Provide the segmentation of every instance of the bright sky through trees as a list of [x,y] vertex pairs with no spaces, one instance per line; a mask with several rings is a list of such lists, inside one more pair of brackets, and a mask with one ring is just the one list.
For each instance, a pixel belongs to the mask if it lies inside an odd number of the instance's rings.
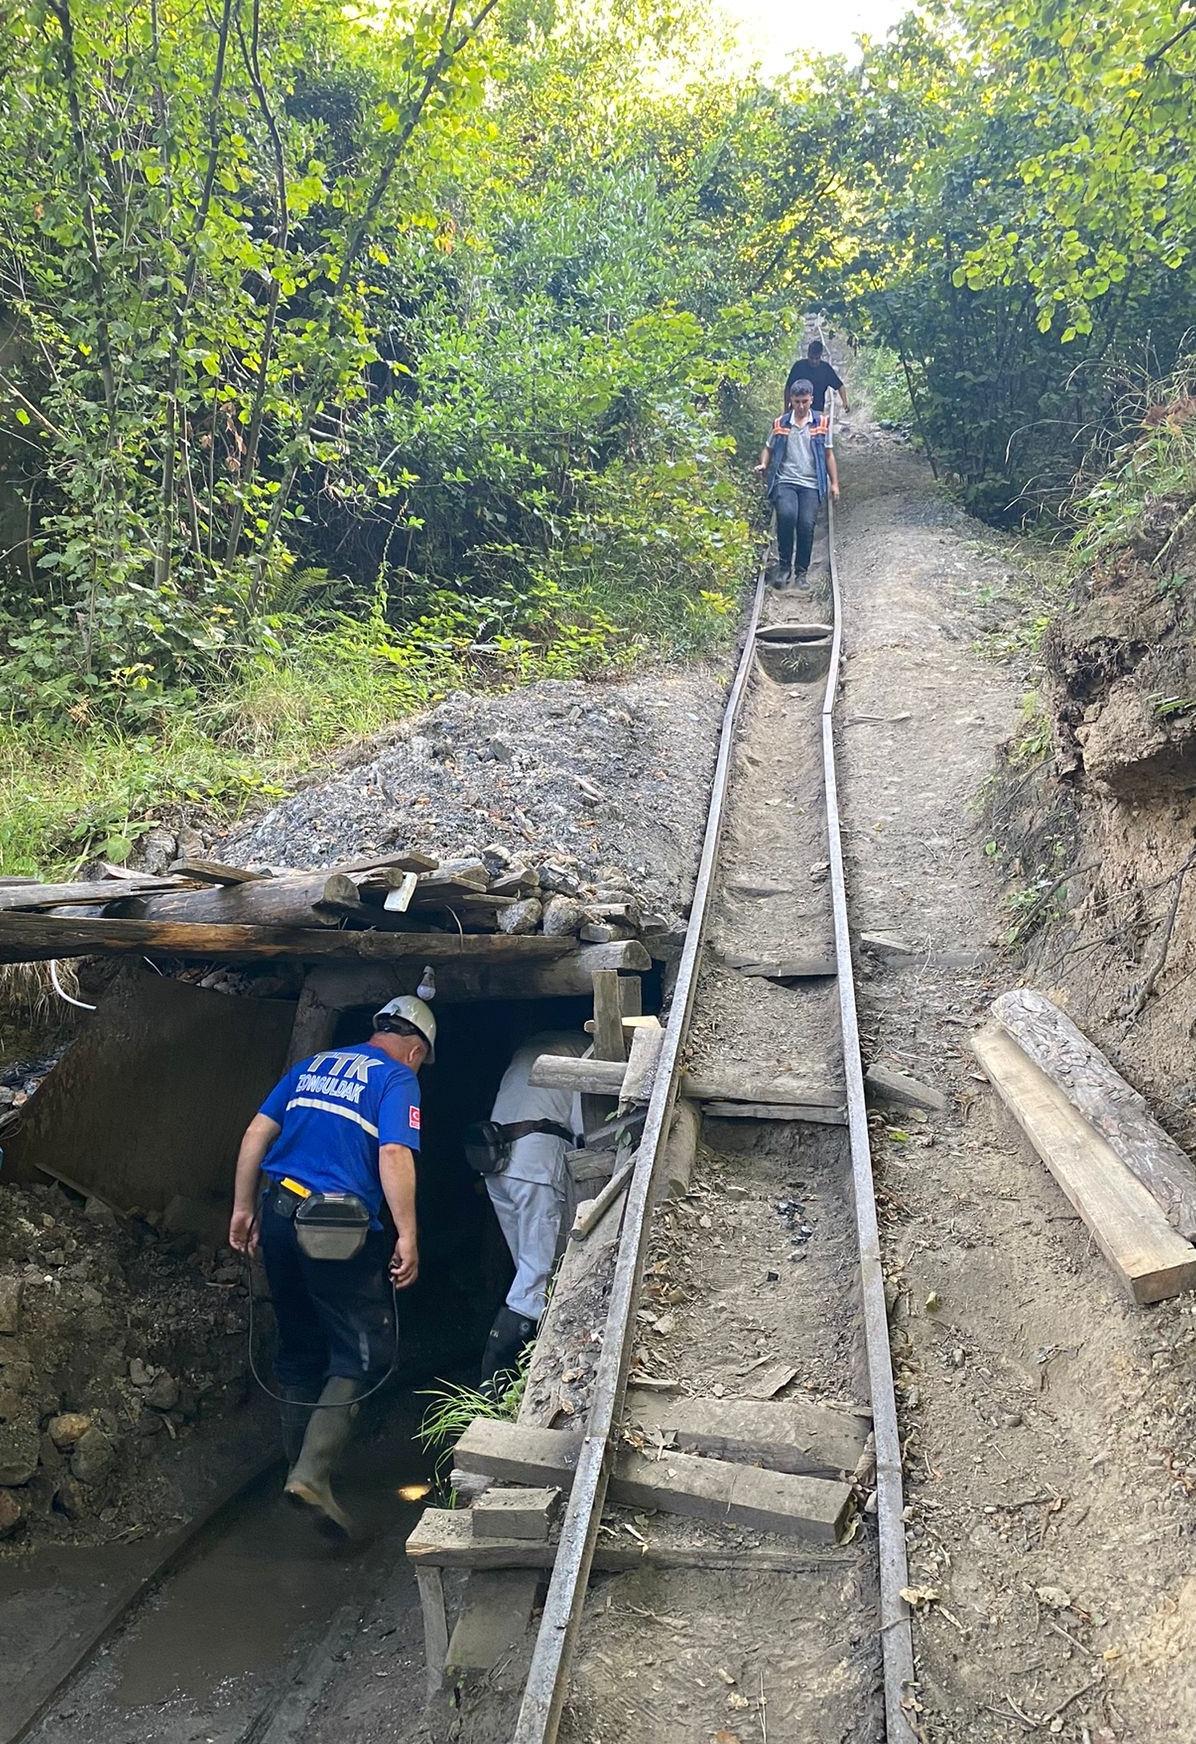
[[856,35],[880,36],[911,6],[908,0],[810,0],[721,0],[722,8],[737,30],[748,60],[760,63],[767,74],[779,73],[796,50],[851,53]]

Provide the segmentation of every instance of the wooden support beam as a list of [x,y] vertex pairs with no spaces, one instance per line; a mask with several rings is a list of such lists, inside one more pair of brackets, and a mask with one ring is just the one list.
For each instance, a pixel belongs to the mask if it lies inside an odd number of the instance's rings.
[[273,874],[264,870],[250,870],[208,860],[183,858],[172,863],[169,870],[202,883],[226,886],[268,878]]
[[1185,1239],[1196,1242],[1196,1165],[1153,1117],[1144,1098],[1130,1086],[1060,1008],[1036,989],[1021,988],[1002,995],[992,1005],[993,1017],[1102,1138],[1162,1208],[1168,1220]]
[[579,1205],[570,1233],[571,1241],[584,1240],[600,1222],[608,1209],[621,1197],[628,1187],[632,1173],[633,1163],[629,1162],[616,1172],[594,1198]]
[[1134,1301],[1145,1305],[1196,1288],[1196,1250],[1171,1227],[1160,1207],[1102,1136],[1075,1109],[1055,1084],[1029,1059],[1005,1030],[993,1024],[979,1031],[973,1039],[974,1050],[990,1081],[1088,1228],[1120,1282]]
[[429,1700],[436,1695],[442,1685],[447,1658],[449,1642],[443,1583],[440,1567],[428,1563],[417,1566],[416,1575],[424,1626],[426,1675],[426,1692]]
[[130,919],[160,922],[233,923],[251,925],[336,926],[336,915],[320,911],[315,905],[322,902],[358,903],[357,885],[347,875],[321,871],[315,873],[285,874],[212,888],[176,891],[145,898],[135,892],[127,899],[121,894],[120,914]]
[[418,874],[435,870],[440,863],[433,857],[413,849],[395,854],[361,858],[348,862],[337,862],[330,870],[351,875],[371,872],[386,868],[392,868],[402,872],[413,872]]
[[330,1006],[321,998],[317,981],[309,974],[305,979],[298,1000],[288,1048],[287,1066],[291,1066],[331,1045],[340,1013],[336,1006]]
[[661,1166],[661,1191],[671,1197],[681,1197],[688,1193],[701,1130],[701,1117],[697,1106],[683,1097],[677,1097],[672,1124],[665,1144]]
[[[516,980],[526,967],[542,968],[573,946],[572,939],[509,936],[488,934],[351,932],[300,927],[160,921],[99,917],[75,920],[57,916],[0,914],[0,963],[76,957],[133,954],[190,958],[227,958],[242,961],[277,958],[423,962],[502,965]],[[590,951],[630,948],[595,946]]]
[[745,959],[729,957],[724,959],[728,967],[747,977],[766,978],[776,980],[833,978],[837,973],[837,967],[833,956],[812,956],[771,960]]
[[843,1091],[800,1082],[782,1073],[771,1078],[760,1075],[703,1072],[699,1073],[685,1073],[681,1092],[695,1102],[739,1101],[772,1104],[789,1104],[838,1108],[843,1102]]
[[[634,1506],[771,1531],[798,1533],[825,1542],[838,1542],[852,1510],[852,1488],[847,1482],[763,1470],[718,1459],[668,1452],[653,1460],[625,1447],[618,1452],[610,1484],[611,1500]],[[510,1482],[554,1485],[565,1491],[572,1486],[582,1437],[570,1431],[536,1429],[498,1420],[475,1419],[456,1446],[455,1459],[460,1468]]]
[[[621,1533],[600,1535],[594,1553],[594,1568],[604,1572],[622,1572],[642,1566],[677,1568],[803,1572],[835,1566],[842,1553],[810,1550],[797,1545],[755,1543],[704,1545],[687,1534],[684,1543],[674,1544],[641,1531],[638,1541]],[[471,1525],[471,1509],[428,1509],[424,1511],[406,1543],[407,1554],[416,1569],[462,1568],[469,1570],[501,1568],[552,1568],[557,1545],[549,1540],[475,1538]]]
[[603,1098],[604,1105],[621,1095],[627,1070],[624,1061],[554,1055],[540,1055],[534,1063],[529,1074],[529,1083],[534,1087],[563,1089],[586,1096]]
[[574,939],[511,936],[512,944],[556,944],[564,952],[553,961],[532,963],[526,960],[510,967],[487,964],[483,970],[471,974],[467,966],[438,971],[437,1000],[443,1003],[489,999],[548,998],[562,996],[583,996],[591,992],[591,977],[595,967],[610,967],[637,973],[620,975],[621,981],[636,985],[638,973],[650,968],[650,958],[642,945],[634,940],[577,947]]
[[679,1451],[707,1455],[796,1474],[828,1476],[853,1473],[864,1450],[871,1425],[871,1418],[811,1401],[761,1401],[725,1399],[668,1398],[633,1387],[627,1393],[625,1419],[637,1428],[670,1436]]
[[534,1607],[540,1577],[535,1570],[503,1569],[477,1575],[470,1581],[465,1604],[449,1642],[446,1657],[446,1672],[450,1677],[463,1672],[488,1672],[522,1643]]
[[172,877],[156,878],[148,876],[134,883],[111,880],[83,881],[60,883],[40,883],[36,881],[0,885],[0,912],[47,909],[62,906],[106,904],[125,900],[131,893],[147,895],[171,891],[185,891],[199,888]]
[[620,1095],[620,1104],[647,1103],[650,1099],[664,1034],[658,1022],[645,1024],[641,1022],[640,1026],[630,1031],[631,1041],[626,1072]]
[[846,1125],[846,1107],[830,1108],[815,1104],[735,1102],[727,1101],[704,1102],[701,1106],[704,1115],[712,1118],[745,1119],[764,1121],[800,1121],[824,1125]]

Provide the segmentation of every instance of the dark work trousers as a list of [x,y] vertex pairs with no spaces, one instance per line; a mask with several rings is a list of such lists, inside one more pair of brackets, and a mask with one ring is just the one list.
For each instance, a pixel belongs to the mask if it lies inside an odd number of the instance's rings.
[[313,1260],[299,1250],[293,1216],[283,1216],[275,1209],[276,1191],[268,1185],[261,1200],[260,1223],[261,1249],[277,1323],[278,1339],[275,1373],[282,1386],[311,1388],[310,1399],[316,1400],[326,1379],[339,1376],[369,1385],[382,1377],[395,1351],[394,1298],[387,1268],[394,1244],[382,1230],[369,1230],[362,1249],[352,1260]]
[[774,499],[779,563],[782,573],[792,565],[801,571],[809,568],[812,552],[815,528],[820,502],[816,488],[778,482],[774,489]]

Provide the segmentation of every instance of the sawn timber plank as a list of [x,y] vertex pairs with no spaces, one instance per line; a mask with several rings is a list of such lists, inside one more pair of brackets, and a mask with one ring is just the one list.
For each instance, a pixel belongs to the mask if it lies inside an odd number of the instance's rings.
[[994,1087],[1089,1230],[1116,1275],[1135,1303],[1148,1304],[1196,1287],[1196,1250],[1176,1233],[1153,1198],[1103,1138],[1080,1115],[1057,1086],[1025,1054],[1005,1030],[992,1023],[972,1038],[976,1055]]
[[864,1449],[870,1428],[870,1418],[802,1399],[782,1402],[735,1399],[668,1398],[633,1387],[627,1392],[626,1419],[639,1428],[672,1436],[679,1451],[698,1453],[796,1474],[827,1475],[853,1472]]
[[[611,1501],[698,1518],[805,1536],[824,1542],[838,1542],[852,1510],[852,1489],[847,1482],[760,1469],[723,1460],[667,1451],[652,1459],[624,1446],[618,1450],[609,1490]],[[511,1482],[571,1488],[581,1445],[581,1435],[570,1431],[535,1429],[497,1420],[475,1419],[456,1446],[454,1459],[460,1469]]]

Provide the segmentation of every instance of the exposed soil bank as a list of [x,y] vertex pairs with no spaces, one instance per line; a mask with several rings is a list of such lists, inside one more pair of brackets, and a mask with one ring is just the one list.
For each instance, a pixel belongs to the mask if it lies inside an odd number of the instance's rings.
[[[914,457],[880,445],[852,450],[839,533],[848,651],[839,742],[848,833],[853,929],[902,933],[926,954],[865,968],[860,990],[866,1044],[950,1094],[950,1113],[925,1125],[901,1115],[877,1124],[876,1153],[893,1298],[893,1342],[906,1453],[911,1582],[926,1593],[915,1627],[925,1734],[930,1744],[985,1744],[1025,1730],[1116,1744],[1161,1744],[1196,1732],[1196,1616],[1187,1399],[1192,1393],[1196,1332],[1189,1301],[1145,1311],[1130,1307],[1044,1168],[1001,1115],[970,1054],[967,1031],[995,993],[1033,972],[1007,959],[983,972],[937,967],[939,950],[983,950],[1009,928],[974,801],[1016,716],[1017,675],[977,659],[968,643],[985,622],[974,592],[978,567],[1000,582],[993,558],[977,552],[976,530],[934,498]],[[1165,1060],[1143,1088],[1158,1094],[1173,1083]],[[1090,1029],[1089,1013],[1077,999],[1072,1015]]]

